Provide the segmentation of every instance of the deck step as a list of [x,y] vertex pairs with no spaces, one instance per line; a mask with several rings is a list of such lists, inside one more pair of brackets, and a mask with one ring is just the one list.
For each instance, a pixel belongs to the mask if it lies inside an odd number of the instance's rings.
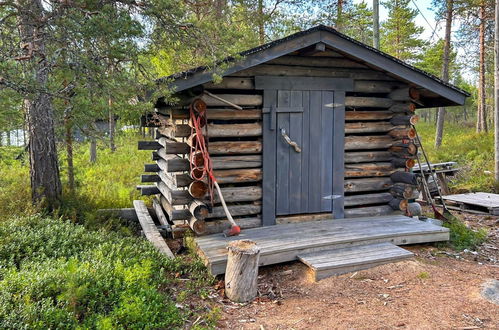
[[413,253],[388,242],[356,246],[352,247],[326,250],[306,254],[298,255],[298,259],[308,266],[309,266],[315,280],[318,281],[327,277],[334,276],[365,269],[388,263],[394,262],[412,257]]

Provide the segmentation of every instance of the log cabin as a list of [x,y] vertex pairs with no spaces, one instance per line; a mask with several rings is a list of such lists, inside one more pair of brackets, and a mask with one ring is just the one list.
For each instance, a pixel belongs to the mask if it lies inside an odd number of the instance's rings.
[[418,195],[415,175],[411,172],[418,149],[415,140],[416,109],[462,105],[469,94],[458,88],[389,55],[344,35],[329,27],[321,25],[240,53],[240,57],[221,60],[217,74],[223,78],[215,83],[213,70],[207,67],[199,67],[157,80],[159,84],[167,84],[175,91],[172,95],[154,100],[154,110],[142,118],[142,125],[156,128],[156,141],[139,142],[139,149],[152,150],[155,163],[146,165],[142,181],[155,184],[139,187],[143,194],[157,194],[157,199],[174,228],[189,228],[199,235],[217,233],[230,226],[217,194],[211,199],[206,179],[198,178],[193,171],[206,161],[193,147],[198,144],[191,113],[192,105],[197,101],[205,115],[201,124],[214,175],[219,185],[230,212],[242,229],[301,221],[414,213],[421,209],[411,202]]

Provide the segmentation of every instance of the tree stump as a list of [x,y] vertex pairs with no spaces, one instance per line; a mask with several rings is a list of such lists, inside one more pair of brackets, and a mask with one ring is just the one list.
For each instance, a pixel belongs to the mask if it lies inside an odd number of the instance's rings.
[[236,302],[247,302],[253,300],[257,294],[257,286],[258,268],[260,251],[255,242],[248,240],[240,240],[231,242],[230,242],[227,248],[228,250],[228,258],[225,276],[225,293],[230,300]]

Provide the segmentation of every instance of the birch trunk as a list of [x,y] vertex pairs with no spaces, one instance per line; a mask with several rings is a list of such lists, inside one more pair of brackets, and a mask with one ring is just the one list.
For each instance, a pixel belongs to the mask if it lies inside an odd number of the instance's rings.
[[496,183],[499,182],[499,0],[495,0],[495,20],[494,43],[494,99],[495,103],[494,112],[494,126],[495,158],[495,179]]

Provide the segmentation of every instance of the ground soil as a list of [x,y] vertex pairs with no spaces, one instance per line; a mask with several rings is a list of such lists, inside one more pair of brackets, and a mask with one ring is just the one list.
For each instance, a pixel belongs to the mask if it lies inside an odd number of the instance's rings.
[[234,304],[224,298],[222,281],[214,288],[210,297],[215,305],[222,309],[219,328],[238,329],[342,329],[346,328],[365,329],[395,328],[408,329],[473,329],[484,328],[499,329],[499,306],[483,298],[481,294],[483,284],[492,279],[499,279],[499,229],[498,218],[463,214],[459,216],[473,228],[486,227],[489,231],[489,241],[474,251],[457,252],[446,246],[420,245],[407,248],[416,254],[414,259],[313,282],[305,265],[296,262],[260,268],[259,285],[259,297],[250,304]]

